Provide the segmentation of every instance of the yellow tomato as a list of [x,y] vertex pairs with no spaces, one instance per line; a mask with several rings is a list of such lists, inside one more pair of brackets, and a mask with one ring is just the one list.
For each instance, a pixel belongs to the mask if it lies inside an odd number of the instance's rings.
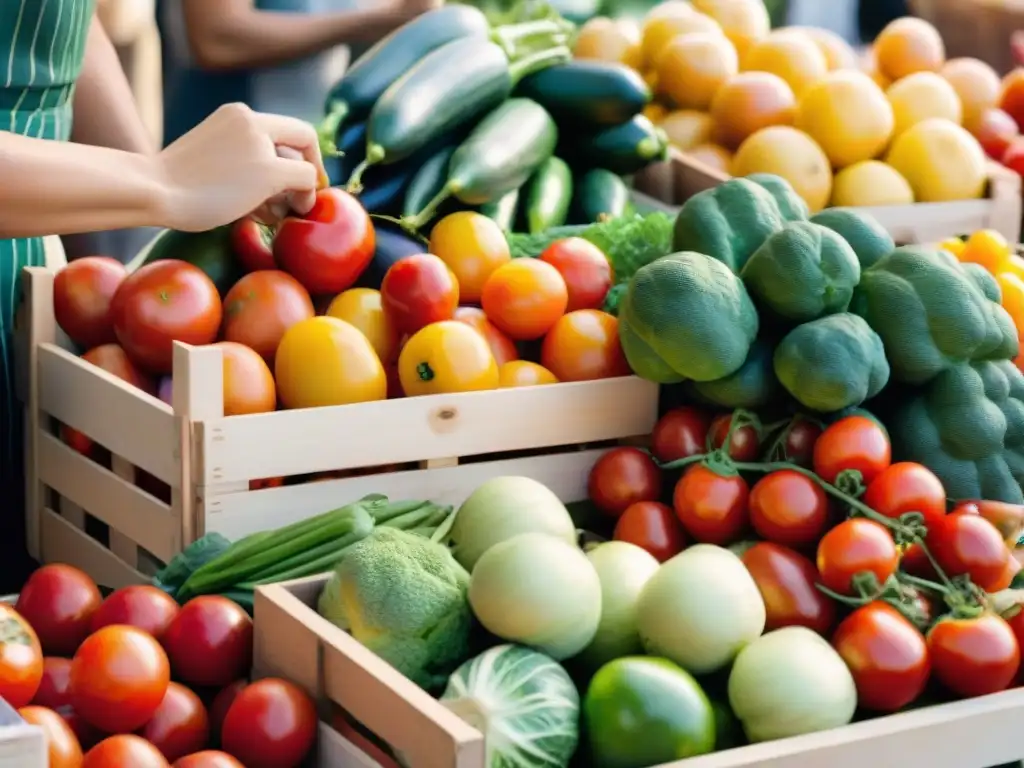
[[954,237],[944,240],[938,244],[940,248],[950,253],[959,259],[961,258],[966,244],[962,239]]
[[512,387],[520,387],[558,383],[558,379],[546,368],[534,362],[519,360],[505,362],[499,369],[499,387],[505,388]]
[[334,317],[314,317],[295,323],[285,333],[275,355],[275,374],[278,396],[284,408],[302,408],[349,404],[385,399],[387,391],[385,371],[369,340],[353,325]]
[[333,299],[325,314],[350,323],[366,336],[382,363],[386,365],[396,359],[399,348],[400,335],[394,324],[383,310],[380,291],[367,288],[354,288],[343,292]]
[[1024,280],[1024,259],[1017,255],[1011,255],[1007,268],[1007,270]]
[[996,279],[1001,289],[1001,304],[1013,320],[1019,335],[1024,329],[1024,280],[1010,272],[999,273]]
[[401,386],[407,396],[477,391],[496,389],[499,385],[498,366],[484,337],[470,326],[458,321],[441,321],[427,326],[414,334],[403,347],[399,357],[398,370]]
[[497,268],[510,261],[511,257],[508,243],[500,227],[493,219],[473,211],[459,211],[443,218],[432,228],[428,251],[442,260],[456,277],[459,287],[459,299],[467,304],[480,302],[482,288],[487,279]]
[[1011,249],[1005,238],[995,230],[985,229],[973,233],[967,240],[963,250],[959,257],[961,261],[979,264],[994,275],[1007,271],[1010,263]]

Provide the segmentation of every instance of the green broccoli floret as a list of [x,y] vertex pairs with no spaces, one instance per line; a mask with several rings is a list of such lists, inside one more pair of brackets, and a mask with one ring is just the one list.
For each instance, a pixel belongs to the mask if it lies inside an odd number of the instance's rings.
[[393,528],[380,527],[347,551],[321,595],[318,606],[320,614],[341,628],[423,688],[430,689],[443,685],[452,671],[470,655],[469,644],[472,616],[467,597],[469,575],[444,546],[417,535]]

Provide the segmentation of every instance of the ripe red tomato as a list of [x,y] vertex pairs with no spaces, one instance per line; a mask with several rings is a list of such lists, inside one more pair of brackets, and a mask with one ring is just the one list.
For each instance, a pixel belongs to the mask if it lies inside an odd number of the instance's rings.
[[70,705],[70,680],[71,660],[59,657],[44,657],[43,662],[42,677],[36,693],[31,702],[33,705],[56,710]]
[[764,476],[756,482],[751,491],[749,501],[750,517],[753,528],[762,539],[799,549],[815,544],[824,533],[829,521],[829,505],[827,496],[818,484],[809,478],[792,470],[780,470]]
[[862,500],[868,506],[887,517],[895,519],[908,512],[921,512],[929,529],[946,516],[946,493],[941,481],[928,469],[920,464],[909,462],[900,462],[883,469],[867,487]]
[[149,585],[132,585],[115,591],[106,598],[93,615],[90,629],[93,633],[103,627],[116,624],[134,626],[152,635],[159,640],[179,610],[177,602],[164,591]]
[[239,679],[222,688],[214,698],[209,707],[210,734],[213,742],[219,743],[224,719],[231,705],[237,696],[248,684],[248,679]]
[[60,708],[59,713],[75,735],[83,751],[87,751],[104,739],[107,735],[87,722],[69,706]]
[[59,326],[80,348],[89,349],[104,344],[113,343],[116,339],[110,312],[111,301],[118,287],[127,275],[126,267],[112,257],[92,256],[73,261],[58,272],[54,279],[53,293],[54,315]]
[[854,595],[853,577],[859,573],[872,572],[880,584],[885,583],[895,572],[899,562],[899,553],[889,530],[879,523],[862,518],[852,518],[841,523],[827,533],[820,541],[817,552],[817,566],[822,584],[835,592],[846,595]]
[[314,704],[302,690],[287,681],[269,678],[251,684],[239,693],[228,712],[223,725],[222,741],[224,750],[238,759],[248,768],[296,768],[311,750],[315,741],[318,720]]
[[137,733],[156,747],[169,762],[201,750],[206,746],[210,735],[210,724],[206,709],[197,695],[189,689],[175,682],[171,682],[159,707],[153,716]]
[[14,607],[32,626],[40,640],[44,653],[57,656],[71,656],[90,632],[92,618],[102,601],[98,588],[91,578],[79,569],[64,564],[50,564],[37,569],[25,584]]
[[246,271],[253,272],[260,270],[273,270],[277,268],[273,254],[273,245],[274,233],[271,228],[258,222],[251,218],[246,217],[235,222],[232,226],[230,236],[232,249],[236,258]]
[[931,655],[934,674],[938,681],[955,693],[965,697],[981,696],[1004,690],[1012,684],[1020,668],[1020,648],[1014,632],[1004,619],[994,614],[986,613],[978,617],[959,619],[948,618],[940,620],[928,633],[927,645]]
[[174,763],[172,768],[246,768],[233,757],[223,752],[212,750],[206,750],[181,758]]
[[153,637],[134,627],[115,625],[103,628],[88,637],[75,654],[72,664],[71,677],[72,704],[76,712],[92,725],[108,733],[125,733],[138,729],[154,715],[164,698],[170,678],[170,669],[166,653]]
[[711,421],[708,415],[702,411],[692,407],[685,406],[671,409],[659,419],[654,428],[651,440],[651,450],[657,461],[665,463],[692,456],[705,453],[707,449],[707,437]]
[[988,592],[995,592],[1009,587],[1007,565],[1011,556],[998,530],[988,521],[977,515],[962,512],[948,515],[932,526],[924,542],[940,567],[949,576],[968,574],[975,585]]
[[514,342],[494,325],[487,317],[481,308],[474,307],[458,307],[454,312],[453,319],[471,326],[483,335],[489,346],[499,368],[505,363],[519,359],[519,355]]
[[858,706],[878,712],[894,712],[915,701],[923,692],[928,682],[931,670],[931,661],[925,639],[915,626],[892,606],[883,602],[872,602],[856,610],[840,623],[833,638],[833,645],[852,673],[857,688]]
[[[1017,641],[1019,649],[1024,649],[1024,606],[1018,606],[1020,609],[1016,613],[1005,620],[1012,630]],[[1019,684],[1024,676],[1024,664],[1018,671],[1016,682]]]
[[430,254],[418,254],[400,259],[388,269],[381,286],[382,305],[401,333],[411,334],[434,322],[452,319],[459,302],[459,287],[454,275],[444,262],[438,257]]
[[841,471],[848,470],[859,471],[863,484],[870,484],[891,462],[891,446],[885,431],[873,420],[864,416],[854,415],[843,418],[831,425],[824,431],[815,444],[813,455],[814,472],[827,482],[834,484]]
[[313,209],[303,216],[285,218],[278,227],[273,244],[273,253],[280,268],[292,275],[312,294],[336,294],[351,287],[371,262],[375,248],[375,232],[370,217],[356,198],[337,187],[318,191]]
[[18,708],[28,705],[37,693],[43,674],[43,657],[39,641],[28,621],[7,604],[0,603],[0,697],[13,707]]
[[650,456],[642,450],[632,447],[618,447],[610,450],[601,456],[592,468],[588,480],[588,498],[603,512],[618,518],[630,505],[640,501],[657,501],[663,488],[661,471]]
[[212,595],[196,597],[185,604],[167,629],[162,639],[176,678],[192,686],[222,687],[244,676],[251,666],[252,656],[253,626],[251,618],[241,607],[227,598]]
[[42,729],[47,743],[49,768],[80,768],[83,758],[82,749],[74,733],[63,718],[51,709],[37,706],[19,708],[18,713],[25,721]]
[[[751,424],[733,430],[728,451],[728,455],[736,461],[743,462],[755,461],[758,457],[760,446],[760,439],[756,429]],[[715,418],[712,423],[710,429],[713,448],[717,449],[722,447],[727,439],[732,422],[733,414],[722,414]]]
[[1024,137],[1017,137],[1010,142],[1004,153],[1000,162],[1006,167],[1020,175],[1024,176]]
[[568,302],[566,311],[571,312],[580,309],[601,309],[606,296],[614,281],[613,270],[607,257],[599,248],[583,238],[569,237],[554,242],[542,252],[540,259],[554,266],[562,276],[568,289]]
[[786,460],[799,466],[808,468],[812,467],[814,446],[822,433],[822,428],[817,424],[805,418],[797,416],[791,423],[784,441],[784,447]]
[[216,340],[222,318],[222,306],[218,291],[211,279],[198,267],[179,260],[162,260],[146,265],[127,277],[122,283],[112,301],[111,311],[117,339],[132,360],[141,367],[151,372],[164,374],[172,372],[173,342],[179,341],[194,345],[206,345]]
[[818,573],[813,563],[807,558],[790,548],[770,542],[757,542],[743,552],[741,559],[760,590],[766,609],[766,620],[765,631],[791,626],[804,626],[824,636],[830,631],[835,621],[836,613],[834,602],[816,588]]
[[294,277],[282,271],[269,269],[245,275],[229,290],[224,299],[223,340],[240,343],[254,350],[271,364],[282,336],[293,324],[315,316],[313,303],[308,292]]
[[89,750],[84,759],[81,768],[149,768],[169,768],[169,764],[156,747],[138,736],[128,734],[111,736]]
[[1003,537],[1008,547],[1014,548],[1024,529],[1024,505],[995,501],[983,500],[981,501],[964,501],[960,503],[952,510],[952,514],[960,513],[977,514],[984,518],[994,525]]
[[739,540],[749,523],[748,508],[749,489],[746,482],[740,475],[722,476],[704,465],[696,464],[686,469],[675,488],[673,498],[674,509],[686,532],[699,542],[721,545],[727,545]]
[[682,528],[672,509],[663,503],[650,501],[642,501],[631,504],[617,521],[613,536],[615,540],[631,543],[644,549],[660,562],[664,562],[683,550],[685,544],[685,540]]
[[971,131],[989,157],[998,162],[1004,155],[1011,142],[1020,134],[1017,124],[1007,112],[997,107],[990,107],[983,110],[971,126]]

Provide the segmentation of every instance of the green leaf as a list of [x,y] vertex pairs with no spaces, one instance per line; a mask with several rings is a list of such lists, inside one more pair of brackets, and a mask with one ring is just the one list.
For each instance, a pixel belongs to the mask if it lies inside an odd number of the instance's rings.
[[177,599],[177,592],[194,571],[219,556],[231,546],[231,542],[220,533],[210,533],[198,539],[172,558],[170,562],[153,577],[153,584]]

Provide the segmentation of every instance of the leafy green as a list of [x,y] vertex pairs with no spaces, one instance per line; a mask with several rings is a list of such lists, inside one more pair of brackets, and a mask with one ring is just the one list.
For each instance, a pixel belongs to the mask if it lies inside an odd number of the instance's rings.
[[231,546],[231,542],[220,533],[210,533],[198,539],[172,558],[170,562],[153,577],[153,585],[176,598],[179,589],[197,569],[218,557]]

